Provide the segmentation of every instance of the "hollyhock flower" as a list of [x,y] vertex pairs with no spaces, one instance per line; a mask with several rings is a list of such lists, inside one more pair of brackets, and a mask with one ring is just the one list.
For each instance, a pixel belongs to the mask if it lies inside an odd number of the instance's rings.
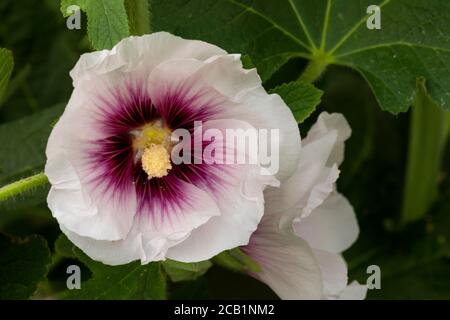
[[293,175],[281,184],[280,188],[269,188],[264,192],[266,200],[264,216],[257,230],[252,236],[248,245],[241,249],[260,264],[262,271],[251,275],[267,284],[283,299],[364,299],[367,288],[354,282],[347,287],[347,266],[341,254],[358,238],[359,230],[355,214],[352,207],[344,197],[336,192],[335,183],[339,174],[338,165],[342,162],[344,154],[344,141],[351,135],[351,130],[343,115],[322,113],[303,141],[298,166]]
[[[208,259],[224,250],[247,244],[263,214],[263,191],[267,185],[275,185],[294,171],[299,156],[300,138],[297,125],[290,110],[278,95],[267,94],[256,71],[243,69],[239,55],[229,54],[216,46],[200,41],[188,40],[163,32],[124,39],[112,49],[84,54],[70,73],[73,80],[74,90],[63,114],[51,133],[46,150],[47,160],[45,171],[51,184],[48,200],[48,205],[66,236],[92,258],[113,266],[140,259],[142,263],[170,258],[179,261],[190,262]],[[279,171],[270,175],[262,174],[258,164],[175,164],[170,156],[173,150],[172,132],[182,128],[195,134],[194,121],[201,121],[204,127],[220,130],[239,126],[253,129],[279,129]]]

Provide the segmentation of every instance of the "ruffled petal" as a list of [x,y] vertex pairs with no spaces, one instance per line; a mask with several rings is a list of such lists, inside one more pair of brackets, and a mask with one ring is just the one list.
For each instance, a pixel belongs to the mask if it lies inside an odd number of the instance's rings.
[[165,259],[167,250],[172,246],[185,240],[192,230],[207,222],[211,217],[221,214],[215,202],[208,194],[192,185],[179,181],[177,181],[177,189],[182,195],[184,202],[178,206],[173,203],[169,214],[165,215],[162,210],[142,211],[134,218],[133,225],[130,231],[123,240],[111,241],[102,241],[79,235],[61,225],[61,228],[71,241],[92,258],[109,265],[121,265],[136,260],[140,260],[142,264]]
[[351,205],[346,198],[339,194],[335,193],[326,199],[324,203],[313,211],[308,217],[298,220],[294,220],[294,229],[297,235],[306,240],[312,248],[318,249],[334,253],[341,253],[350,247],[356,240],[359,233],[359,229],[355,213]]
[[[350,129],[344,117],[339,114],[329,114],[325,112],[320,114],[317,122],[310,130],[307,136],[302,142],[302,148],[300,154],[300,159],[296,170],[290,178],[285,181],[279,189],[271,189],[267,191],[266,196],[269,212],[281,212],[293,208],[298,208],[297,217],[303,218],[308,216],[312,211],[323,203],[334,190],[334,185],[339,175],[339,171],[337,167],[344,149],[344,141],[349,137]],[[285,221],[289,224],[288,220],[296,217],[290,217]]]
[[[296,168],[298,163],[301,144],[300,143],[300,134],[297,123],[290,109],[280,97],[276,94],[268,94],[261,85],[261,81],[255,69],[248,70],[244,69],[238,55],[233,56],[229,55],[210,59],[210,63],[215,66],[206,70],[201,74],[214,88],[233,101],[240,105],[227,110],[227,117],[238,119],[251,123],[255,128],[259,129],[278,130],[278,137],[277,135],[279,152],[274,151],[272,155],[279,154],[279,159],[275,159],[277,163],[268,163],[269,171],[276,175],[277,179],[283,180],[290,176]],[[270,133],[268,133],[267,149],[271,151],[271,146]]]
[[105,50],[83,54],[70,74],[73,80],[74,88],[84,79],[90,79],[92,76],[105,74],[117,70],[124,72],[129,72],[138,69],[144,69],[148,72],[161,63],[172,60],[187,59],[194,59],[202,61],[206,60],[212,56],[226,54],[224,50],[211,44],[201,41],[184,39],[166,32],[159,32],[139,37],[129,37],[121,41],[110,50]]
[[56,125],[51,134],[46,148],[47,162],[45,168],[45,172],[52,186],[47,199],[48,205],[56,219],[68,229],[81,235],[101,240],[115,240],[122,239],[130,230],[136,209],[136,199],[133,192],[124,192],[120,198],[113,197],[109,191],[100,196],[99,191],[88,187],[84,184],[79,170],[74,163],[77,159],[67,150],[73,147],[71,151],[77,150],[76,145],[69,139],[65,140],[66,135],[64,121],[62,118]]
[[290,233],[281,232],[274,223],[274,221],[265,217],[258,227],[258,229],[252,236],[249,244],[241,249],[259,264],[263,271],[256,273],[251,273],[252,276],[268,285],[281,299],[286,299],[290,300],[299,299],[320,299],[322,296],[323,288],[321,270],[312,250],[305,241]]
[[330,114],[326,112],[322,112],[319,117],[317,121],[308,133],[308,136],[305,142],[306,144],[310,141],[317,140],[326,135],[331,131],[336,131],[337,135],[336,142],[333,146],[329,155],[327,159],[327,165],[331,166],[333,164],[340,165],[344,158],[344,142],[350,137],[351,133],[351,129],[345,117],[341,114]]
[[327,299],[330,297],[336,297],[343,291],[347,284],[347,267],[345,261],[341,255],[335,254],[320,250],[313,249],[314,256],[319,265],[321,272],[323,284],[323,298]]
[[[278,185],[278,181],[272,176],[267,174],[256,162],[255,164],[228,164],[224,166],[219,166],[215,169],[211,164],[209,170],[217,170],[215,181],[222,181],[218,184],[211,186],[209,181],[197,181],[198,185],[204,190],[208,190],[216,202],[221,212],[220,216],[214,217],[207,223],[194,230],[186,240],[169,249],[167,257],[178,261],[191,262],[205,260],[225,250],[234,248],[238,246],[247,244],[251,235],[256,229],[264,211],[264,204],[263,191],[267,185]],[[203,130],[213,129],[223,133],[224,138],[228,129],[240,129],[255,133],[255,128],[244,122],[236,120],[210,120],[203,125]],[[242,154],[248,155],[247,148],[242,149],[237,145],[230,145],[230,140],[221,140],[216,137],[215,143],[223,147],[225,153],[223,159],[225,160],[228,154],[235,156]]]

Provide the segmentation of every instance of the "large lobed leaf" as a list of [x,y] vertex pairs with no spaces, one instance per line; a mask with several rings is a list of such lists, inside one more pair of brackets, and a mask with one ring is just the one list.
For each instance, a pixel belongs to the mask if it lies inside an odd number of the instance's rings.
[[[450,11],[450,2],[446,0],[355,0],[350,3],[346,0],[283,0],[279,1],[267,0],[176,0],[170,1],[152,0],[153,30],[165,30],[190,38],[195,38],[212,42],[223,47],[231,52],[241,52],[251,56],[263,80],[267,80],[282,66],[292,58],[301,57],[350,67],[358,70],[369,83],[382,109],[387,110],[395,114],[407,110],[415,95],[415,79],[421,75],[428,80],[430,94],[444,108],[450,109],[450,26],[446,13]],[[368,5],[379,5],[381,9],[381,30],[370,30],[366,28],[367,10]]]

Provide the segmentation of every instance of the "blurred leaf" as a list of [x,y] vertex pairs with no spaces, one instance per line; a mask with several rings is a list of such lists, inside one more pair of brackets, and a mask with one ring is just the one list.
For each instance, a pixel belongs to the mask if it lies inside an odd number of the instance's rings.
[[269,91],[273,93],[279,94],[284,101],[290,108],[293,113],[294,117],[298,123],[301,123],[312,114],[316,107],[320,103],[323,92],[312,85],[307,83],[297,81],[281,85]]
[[0,48],[0,104],[2,100],[4,95],[11,75],[14,65],[13,57],[11,52],[10,51],[6,49]]
[[[386,247],[370,260],[365,267],[368,265],[375,264],[379,266],[381,271],[381,289],[377,290],[369,290],[368,294],[368,298],[375,299],[450,299],[450,277],[448,273],[450,266],[450,260],[448,257],[448,249],[443,246],[431,235],[418,239],[412,244],[403,246],[402,250]],[[362,280],[364,283],[369,275],[367,273]]]
[[46,160],[45,153],[45,149],[48,137],[52,128],[51,126],[58,118],[63,111],[64,105],[58,105],[53,107],[16,121],[0,125],[0,185],[3,185],[11,181],[29,175],[32,171],[42,170]]
[[199,277],[206,273],[213,264],[209,261],[204,261],[193,263],[185,263],[172,260],[167,260],[162,263],[165,271],[172,281],[175,282],[191,280],[194,280]]
[[105,265],[99,262],[94,261],[73,245],[65,236],[61,235],[55,243],[55,249],[58,254],[70,258],[76,258],[89,268],[92,273],[92,278],[82,283],[80,290],[69,290],[62,296],[67,299],[80,299],[84,300],[91,299],[95,300],[102,299],[144,299],[157,300],[166,298],[166,278],[160,263],[155,262],[143,265],[136,261],[125,265],[115,266]]
[[[446,0],[354,0],[350,6],[347,0],[285,0],[281,1],[265,0],[195,0],[187,2],[183,0],[152,0],[153,24],[152,31],[165,30],[189,38],[201,39],[219,45],[231,52],[239,52],[251,56],[263,80],[267,80],[283,65],[291,59],[300,57],[319,62],[329,62],[354,68],[368,81],[382,109],[395,114],[407,110],[414,97],[416,77],[423,76],[428,79],[430,94],[443,108],[450,108],[450,79],[449,75],[450,47],[450,26],[446,12],[450,12],[450,2]],[[366,26],[367,15],[366,11],[369,5],[379,5],[381,9],[381,30],[369,30]]]
[[76,5],[80,7],[80,9],[86,12],[88,20],[88,35],[93,47],[97,50],[110,49],[122,39],[129,36],[129,29],[127,15],[124,4],[124,0],[61,0],[61,10],[64,16],[66,17],[73,13],[66,9],[72,5]]
[[[20,120],[0,125],[0,187],[8,183],[30,175],[38,171],[42,171],[46,160],[45,151],[48,137],[52,128],[52,124],[56,121],[63,110],[64,105],[58,105],[24,118]],[[11,199],[1,203],[0,208],[18,208],[30,206],[44,202],[47,194],[48,186],[42,186],[25,194],[19,198],[22,201],[15,201],[15,199]]]
[[14,94],[25,81],[27,77],[29,74],[31,67],[28,65],[21,70],[17,72],[16,73],[15,77],[11,79],[10,83],[9,81],[8,89],[0,100],[0,109],[2,106],[4,101],[8,100],[8,98]]
[[81,30],[68,30],[65,25],[65,21],[60,12],[48,7],[51,1],[59,4],[59,1],[53,0],[44,1],[40,0],[28,0],[25,8],[22,2],[12,0],[2,0],[0,6],[0,45],[9,48],[14,54],[15,71],[12,76],[0,113],[0,122],[6,122],[18,119],[40,110],[68,100],[72,91],[71,80],[69,74],[83,49],[80,44],[83,34]]
[[46,242],[41,236],[31,236],[22,239],[18,238],[13,238],[0,233],[0,299],[27,299],[36,291],[38,283],[44,278],[48,270],[48,266],[51,262],[50,253]]
[[447,199],[450,194],[446,194],[425,221],[419,221],[403,229],[401,233],[390,234],[361,233],[364,242],[364,247],[359,250],[362,254],[358,263],[354,257],[349,260],[349,268],[353,277],[354,277],[364,284],[369,275],[366,271],[368,265],[379,265],[381,272],[381,290],[368,290],[368,298],[373,299],[450,299],[450,293],[450,244],[450,204]]
[[208,289],[209,285],[208,280],[204,277],[200,277],[195,280],[189,281],[185,281],[173,283],[170,284],[170,300],[203,300],[212,299],[209,295]]

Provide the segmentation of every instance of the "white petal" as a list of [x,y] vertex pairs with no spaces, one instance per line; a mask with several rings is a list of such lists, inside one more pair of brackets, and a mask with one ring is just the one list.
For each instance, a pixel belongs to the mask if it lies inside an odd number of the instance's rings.
[[139,37],[129,37],[121,41],[112,49],[83,54],[74,68],[70,73],[75,87],[76,87],[81,80],[88,79],[94,75],[101,75],[116,70],[128,72],[138,69],[145,69],[149,71],[160,63],[171,60],[186,59],[195,59],[203,61],[215,55],[221,55],[227,53],[220,48],[211,44],[201,41],[183,39],[177,36],[164,32],[158,32],[152,34]]
[[[247,244],[251,235],[256,229],[264,211],[263,191],[266,185],[277,185],[278,181],[273,177],[264,173],[260,166],[249,164],[228,164],[222,176],[227,182],[217,190],[210,190],[221,212],[220,216],[212,217],[208,222],[193,231],[186,240],[169,249],[167,257],[176,260],[186,262],[192,262],[206,260],[223,251]],[[202,127],[206,131],[211,128],[224,132],[228,129],[234,129],[238,128],[254,130],[249,124],[236,120],[212,120],[206,122]],[[237,149],[230,150],[225,140],[224,144],[226,150],[239,153],[246,151]],[[208,185],[202,185],[202,189],[208,189]]]
[[96,111],[95,106],[89,95],[94,89],[84,84],[75,89],[69,102],[63,114],[58,121],[52,131],[47,144],[46,151],[47,160],[45,171],[52,186],[47,201],[54,217],[68,229],[81,235],[101,240],[115,240],[122,239],[130,230],[136,210],[136,200],[134,191],[122,194],[120,198],[112,196],[111,192],[87,182],[95,172],[87,168],[86,161],[86,148],[91,147],[92,139],[100,139],[105,135],[95,125],[92,120]]
[[359,284],[357,281],[354,281],[346,287],[340,294],[339,296],[339,300],[364,300],[366,297],[367,291],[367,287],[368,286]]
[[60,125],[57,124],[52,133],[49,139],[47,147],[47,162],[45,168],[45,172],[52,186],[47,199],[48,206],[51,210],[53,216],[63,225],[68,229],[81,235],[103,240],[116,240],[121,239],[127,234],[131,227],[136,207],[136,200],[134,194],[130,194],[119,201],[112,200],[107,197],[95,197],[95,193],[91,193],[88,188],[83,187],[75,167],[59,144],[60,134]]
[[66,234],[69,239],[91,258],[109,265],[120,265],[136,260],[140,260],[142,264],[165,259],[168,248],[186,239],[192,230],[207,222],[211,217],[219,214],[219,210],[213,199],[210,198],[206,193],[191,185],[184,183],[183,187],[187,189],[182,192],[189,193],[189,197],[193,199],[193,206],[184,207],[182,211],[174,209],[171,214],[169,223],[157,219],[157,212],[147,213],[141,213],[135,217],[132,228],[123,240],[111,241],[103,241],[81,236],[75,233],[61,225],[61,230]]
[[303,240],[290,233],[281,232],[274,224],[273,220],[268,220],[264,218],[257,230],[252,236],[249,245],[241,248],[262,267],[262,271],[257,273],[251,273],[252,276],[267,284],[282,299],[320,299],[322,296],[322,277],[320,268],[313,253],[307,243]]
[[[255,70],[244,70],[238,55],[223,55],[213,57],[204,62],[192,59],[173,60],[162,63],[153,70],[149,78],[149,89],[157,104],[158,102],[158,92],[167,91],[168,87],[179,88],[188,84],[190,92],[197,94],[207,88],[213,89],[217,94],[204,94],[203,99],[213,101],[220,106],[220,118],[238,119],[247,122],[257,129],[266,129],[269,137],[278,129],[278,142],[278,150],[271,150],[271,140],[267,141],[268,149],[273,155],[277,155],[280,159],[273,159],[271,169],[278,179],[285,179],[294,171],[298,163],[300,148],[300,135],[297,124],[290,110],[279,96],[275,94],[268,95],[261,85],[261,81]],[[220,97],[226,98],[221,101]]]
[[[229,54],[212,57],[206,61],[208,66],[202,70],[200,77],[207,83],[223,95],[227,97],[233,102],[240,103],[244,100],[244,95],[250,91],[262,88],[261,80],[256,69],[244,69],[239,54]],[[260,93],[267,96],[264,90]]]
[[332,131],[336,131],[337,135],[336,142],[331,151],[327,159],[327,163],[330,167],[333,164],[339,165],[342,163],[344,156],[344,142],[350,137],[351,133],[351,129],[348,123],[343,115],[335,113],[334,114],[330,114],[326,112],[322,112],[319,116],[316,124],[312,127],[308,133],[308,136],[305,140],[305,144],[307,144],[322,137]]
[[[250,123],[256,128],[266,130],[269,137],[277,132],[279,141],[278,150],[279,160],[272,159],[270,164],[275,165],[270,169],[280,181],[287,179],[294,171],[297,167],[300,155],[301,146],[299,129],[291,111],[284,102],[278,95],[274,94],[267,95],[262,87],[253,90],[243,95],[240,101],[245,107],[237,109],[235,108],[231,111],[237,119],[241,119]],[[271,157],[275,155],[277,149],[272,149],[271,145],[272,141],[267,141],[267,149],[272,151]]]
[[294,229],[297,235],[306,240],[312,248],[318,249],[335,253],[341,253],[350,247],[356,240],[359,233],[359,229],[356,217],[352,207],[345,197],[339,194],[335,193],[326,199],[324,203],[313,211],[308,217],[294,221]]
[[348,137],[350,133],[350,128],[341,114],[334,114],[322,113],[317,122],[310,130],[307,136],[302,142],[302,148],[300,154],[300,159],[296,170],[290,178],[283,182],[281,188],[277,189],[270,189],[266,191],[266,196],[269,212],[281,212],[294,207],[298,209],[296,215],[303,218],[308,216],[314,209],[321,205],[326,198],[334,191],[334,185],[339,175],[339,171],[337,167],[339,163],[339,155],[343,154],[344,142]]
[[227,111],[226,117],[243,120],[248,122],[257,129],[279,129],[279,164],[275,169],[276,177],[280,180],[287,178],[295,169],[298,163],[300,148],[300,135],[297,124],[290,109],[278,95],[274,94],[267,94],[261,84],[261,80],[257,73],[256,69],[247,70],[242,67],[242,63],[239,55],[227,55],[223,56],[213,57],[206,62],[208,66],[202,69],[199,76],[210,86],[237,104],[234,108],[230,107]]
[[123,240],[114,241],[98,240],[88,237],[84,237],[67,229],[62,225],[60,225],[61,230],[68,238],[71,241],[86,254],[91,258],[108,265],[119,265],[131,262],[146,256],[142,247],[142,239],[140,234],[136,232],[136,228],[132,229],[127,237]]
[[[159,206],[156,205],[149,208],[144,208],[139,211],[136,223],[139,223],[139,231],[145,234],[153,234],[164,235],[168,237],[174,236],[178,239],[183,235],[187,235],[193,230],[204,224],[212,218],[221,214],[220,210],[216,203],[216,201],[208,192],[201,189],[192,184],[187,183],[177,178],[176,182],[177,190],[176,188],[177,196],[180,198],[179,203],[166,203]],[[163,205],[168,206],[166,212],[161,208]]]
[[320,267],[321,272],[322,276],[323,286],[323,297],[326,298],[332,297],[336,297],[343,291],[347,284],[347,267],[345,261],[341,255],[335,254],[320,250],[314,249],[313,250],[314,255]]
[[339,171],[336,166],[329,168],[313,163],[309,163],[305,165],[301,164],[299,169],[286,181],[284,181],[279,189],[270,188],[265,191],[266,204],[266,210],[267,214],[272,214],[279,215],[281,219],[279,224],[283,228],[290,228],[294,220],[298,219],[302,219],[310,215],[312,211],[321,205],[329,196],[334,190],[336,181],[339,175]]

